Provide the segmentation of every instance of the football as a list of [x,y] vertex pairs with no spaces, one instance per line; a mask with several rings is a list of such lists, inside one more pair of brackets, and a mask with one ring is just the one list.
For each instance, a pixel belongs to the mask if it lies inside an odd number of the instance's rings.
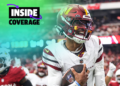
[[[75,80],[74,76],[71,70],[69,69],[64,75],[62,79],[62,81],[61,86],[67,86],[73,83]],[[81,73],[83,69],[83,65],[76,65],[71,68],[74,68],[77,73]],[[87,72],[87,69],[86,70]]]

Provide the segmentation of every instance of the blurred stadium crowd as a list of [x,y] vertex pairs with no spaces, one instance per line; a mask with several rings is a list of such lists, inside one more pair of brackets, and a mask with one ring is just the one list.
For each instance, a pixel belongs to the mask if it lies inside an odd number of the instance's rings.
[[102,3],[111,2],[115,2],[120,0],[66,0],[70,3],[79,3],[83,4],[96,3]]
[[[120,44],[117,44],[113,45],[104,45],[104,63],[105,61],[104,65],[105,73],[106,75],[109,69],[109,62],[111,62],[116,65],[116,70],[119,69],[120,69],[120,50],[119,52],[120,48]],[[113,75],[113,79],[115,79],[115,75]]]
[[120,25],[102,25],[102,26],[96,29],[95,30],[93,34],[99,36],[107,36],[116,35],[120,35]]

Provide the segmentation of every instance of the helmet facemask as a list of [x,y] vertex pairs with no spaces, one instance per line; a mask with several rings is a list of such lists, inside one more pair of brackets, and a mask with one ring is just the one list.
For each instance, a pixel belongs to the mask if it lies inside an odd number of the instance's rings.
[[5,58],[4,57],[0,57],[0,73],[1,73],[7,68],[5,62]]
[[69,27],[67,34],[65,33],[63,34],[72,40],[73,40],[77,43],[79,43],[77,44],[83,43],[87,40],[89,40],[90,36],[92,33],[92,28],[91,30],[92,24],[92,23],[87,21],[81,20],[83,21],[79,20],[73,20],[71,24],[73,26]]
[[116,78],[116,80],[119,84],[120,82],[120,75],[117,75]]
[[9,50],[2,48],[0,48],[0,73],[1,73],[7,68],[10,66],[11,62],[10,56],[8,52],[9,52]]

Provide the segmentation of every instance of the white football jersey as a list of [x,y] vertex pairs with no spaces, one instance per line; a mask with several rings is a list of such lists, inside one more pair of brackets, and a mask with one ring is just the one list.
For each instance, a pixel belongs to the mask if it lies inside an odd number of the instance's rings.
[[[50,80],[53,78],[52,77],[58,77],[58,76],[60,77],[60,72],[59,75],[56,73],[61,71],[61,75],[63,76],[66,72],[69,69],[73,66],[81,64],[84,64],[85,63],[87,68],[90,72],[88,76],[87,85],[88,86],[94,86],[93,78],[95,77],[96,78],[95,80],[96,86],[106,86],[105,83],[104,66],[103,49],[100,39],[99,40],[97,36],[92,35],[90,39],[84,43],[84,45],[83,49],[79,52],[69,51],[65,46],[65,41],[61,41],[58,43],[51,45],[50,45],[45,48],[43,52],[43,56],[42,59],[44,63],[48,65],[48,66],[52,68],[52,71],[49,67],[48,70],[48,76],[52,76],[51,78],[51,79],[47,79]],[[55,85],[55,82],[50,81],[51,84],[49,85],[52,86],[60,86],[61,80],[58,80],[57,84]],[[63,78],[56,78],[58,79],[62,79]]]
[[42,78],[41,78],[35,74],[34,73],[30,73],[25,77],[29,80],[30,80],[33,86],[48,86],[47,83],[48,85],[48,80],[47,76],[46,76]]

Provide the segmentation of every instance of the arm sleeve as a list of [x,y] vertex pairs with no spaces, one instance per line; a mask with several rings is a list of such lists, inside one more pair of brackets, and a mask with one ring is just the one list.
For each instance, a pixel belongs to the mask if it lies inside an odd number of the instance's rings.
[[53,54],[49,49],[45,48],[43,51],[42,61],[47,65],[56,70],[57,70],[61,71],[61,67],[55,56]]
[[98,55],[95,65],[95,85],[98,86],[106,86],[105,82],[105,78],[104,67],[104,60],[103,51],[103,47],[99,38],[99,46]]
[[43,60],[44,64],[48,65],[48,86],[60,86],[61,84],[62,76],[61,67],[59,63],[53,54],[49,49],[45,48],[43,51],[42,62]]
[[48,86],[61,86],[62,75],[61,71],[56,70],[51,67],[48,66]]

